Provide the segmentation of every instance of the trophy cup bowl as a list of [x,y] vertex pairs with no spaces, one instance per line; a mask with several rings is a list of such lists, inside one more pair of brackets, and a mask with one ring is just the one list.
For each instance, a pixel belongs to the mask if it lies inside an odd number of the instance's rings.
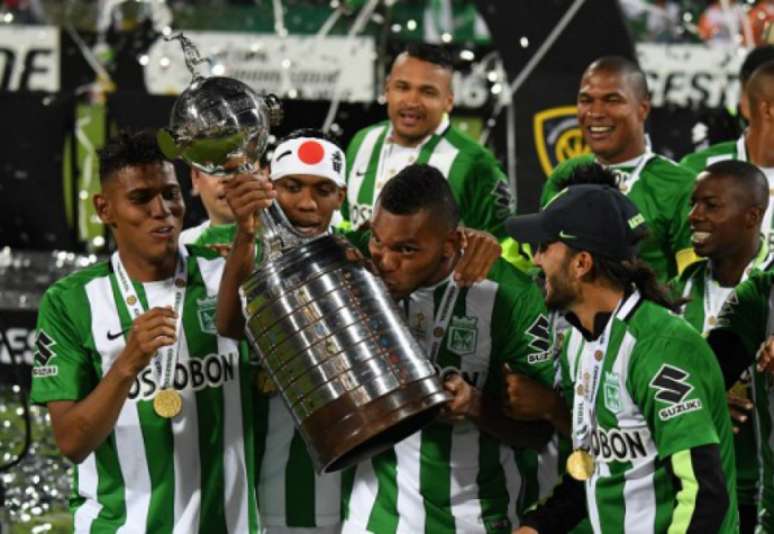
[[222,176],[252,170],[267,146],[270,127],[279,121],[279,108],[276,98],[271,95],[263,98],[241,81],[224,77],[196,77],[191,84],[177,99],[172,109],[169,128],[160,130],[158,136],[159,145],[165,155],[171,159],[179,157],[207,174]]

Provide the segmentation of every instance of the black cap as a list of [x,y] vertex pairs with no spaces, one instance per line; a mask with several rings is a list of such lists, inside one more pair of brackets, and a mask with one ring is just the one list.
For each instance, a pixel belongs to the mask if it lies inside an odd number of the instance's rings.
[[518,241],[536,244],[560,241],[577,250],[584,250],[616,260],[630,259],[637,255],[637,244],[645,235],[647,231],[644,219],[635,205],[623,194],[615,188],[604,185],[583,184],[570,186],[559,192],[541,212],[534,214],[510,217],[506,222],[506,231]]

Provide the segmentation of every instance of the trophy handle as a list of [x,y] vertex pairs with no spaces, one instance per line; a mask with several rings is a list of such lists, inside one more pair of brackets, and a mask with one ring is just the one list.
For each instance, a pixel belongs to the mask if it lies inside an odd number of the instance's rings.
[[283,251],[291,247],[310,241],[313,237],[309,237],[297,231],[290,222],[276,200],[266,209],[260,210],[259,217],[261,223],[260,238],[263,250],[262,258],[258,262],[258,268],[264,263],[272,260],[282,255]]

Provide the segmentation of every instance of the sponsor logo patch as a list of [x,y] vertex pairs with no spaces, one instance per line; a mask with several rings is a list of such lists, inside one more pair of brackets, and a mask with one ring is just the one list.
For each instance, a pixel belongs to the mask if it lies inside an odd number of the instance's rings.
[[595,428],[591,436],[591,443],[593,455],[601,461],[606,462],[616,461],[621,462],[631,462],[648,456],[647,444],[651,434],[646,427],[625,430],[617,428],[607,429]]
[[526,332],[531,338],[528,347],[532,351],[528,357],[528,364],[535,364],[550,360],[554,354],[551,349],[550,332],[550,323],[546,315],[540,314],[529,327]]
[[703,407],[700,399],[685,399],[694,388],[687,381],[691,375],[680,368],[664,363],[650,383],[650,387],[656,390],[655,399],[669,405],[657,411],[660,418],[663,422],[683,414],[699,410]]
[[58,366],[50,364],[50,361],[58,355],[54,350],[56,343],[44,330],[39,329],[36,336],[34,354],[33,358],[34,364],[32,371],[32,376],[38,378],[43,377],[56,376],[58,373]]

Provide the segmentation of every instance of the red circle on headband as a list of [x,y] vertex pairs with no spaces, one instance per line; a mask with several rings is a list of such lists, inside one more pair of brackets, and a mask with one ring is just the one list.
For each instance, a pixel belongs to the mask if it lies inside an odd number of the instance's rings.
[[299,148],[298,153],[299,159],[304,163],[310,165],[314,165],[320,162],[324,156],[324,148],[319,142],[312,140],[305,141]]

